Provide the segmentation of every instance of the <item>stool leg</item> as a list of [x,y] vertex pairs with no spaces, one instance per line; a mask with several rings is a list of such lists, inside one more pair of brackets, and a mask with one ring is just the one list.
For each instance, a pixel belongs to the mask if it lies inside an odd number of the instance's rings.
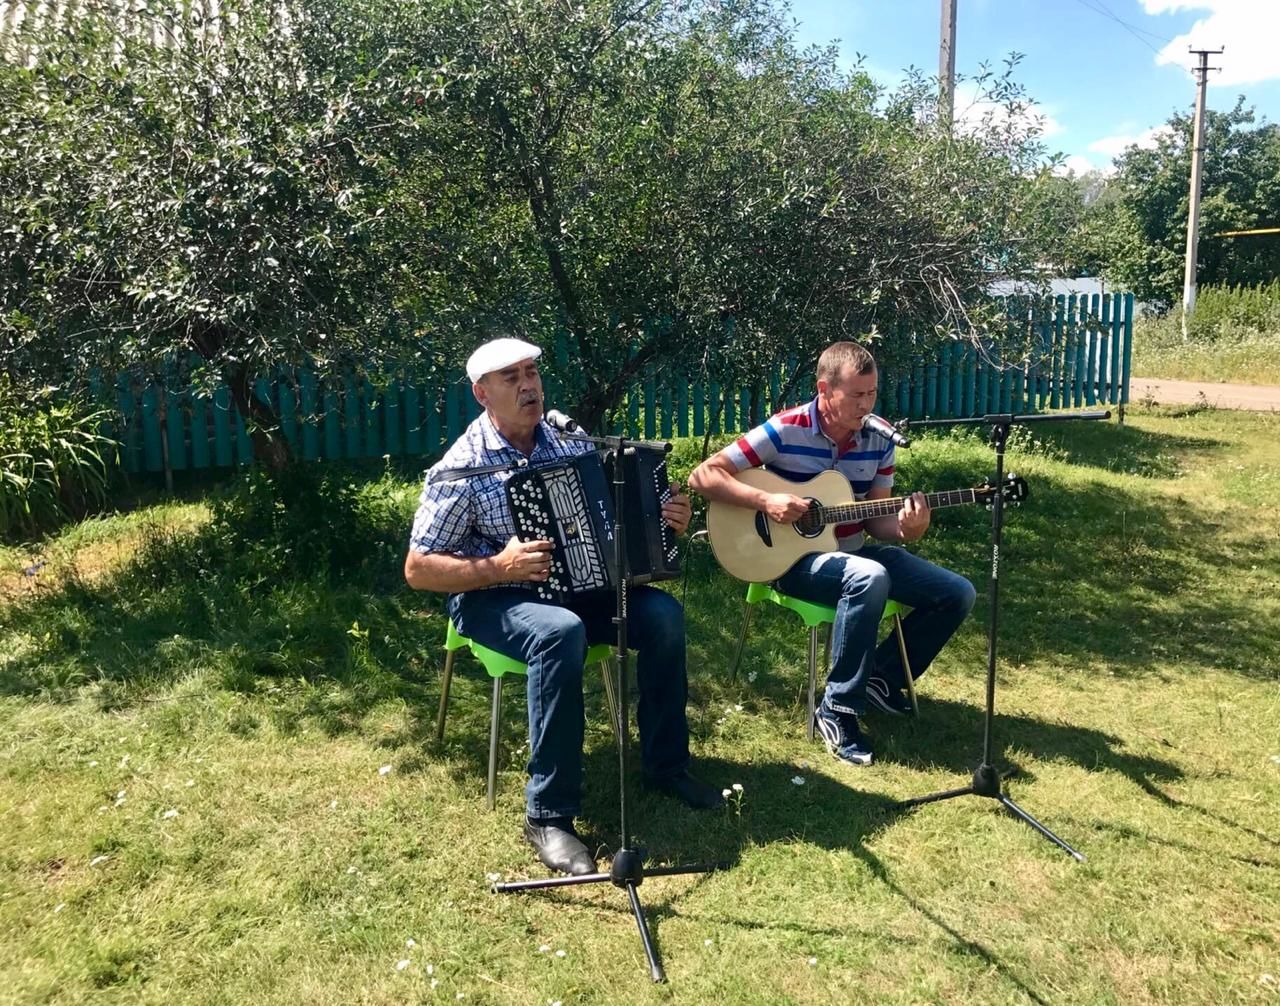
[[438,743],[443,740],[450,691],[452,670],[457,650],[448,650],[442,676],[442,691],[436,727],[436,739]]
[[495,804],[497,757],[499,741],[502,682],[502,676],[494,677],[491,718],[491,728],[489,752],[487,806],[490,811],[495,810]]
[[808,658],[808,717],[807,736],[811,742],[815,737],[815,729],[814,718],[816,707],[816,672],[817,668],[818,630],[817,626],[812,626],[809,633]]
[[895,613],[894,617],[894,629],[900,654],[900,659],[910,700],[914,713],[918,716],[918,703],[914,680],[907,654],[901,616]]
[[744,648],[751,617],[752,607],[750,604],[744,604],[744,615],[742,627],[735,656],[731,670],[731,682],[735,682]]
[[599,663],[601,670],[611,725],[617,741],[621,743],[621,721],[617,694],[618,684],[615,673],[613,660],[606,660]]

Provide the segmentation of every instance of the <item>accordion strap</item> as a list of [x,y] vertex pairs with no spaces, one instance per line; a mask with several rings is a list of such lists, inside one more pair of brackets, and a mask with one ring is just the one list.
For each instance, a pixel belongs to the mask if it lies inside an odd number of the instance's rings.
[[434,473],[430,480],[431,484],[435,484],[488,474],[519,470],[528,466],[527,458],[514,462],[472,467],[463,467],[443,469]]

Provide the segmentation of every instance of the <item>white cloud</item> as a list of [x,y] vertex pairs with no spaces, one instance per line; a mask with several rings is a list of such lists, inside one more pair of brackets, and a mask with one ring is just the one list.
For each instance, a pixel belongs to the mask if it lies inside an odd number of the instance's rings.
[[1064,132],[1064,127],[1051,113],[1047,106],[1032,105],[1021,112],[1011,116],[1009,109],[1002,104],[983,99],[976,85],[971,82],[963,82],[957,86],[954,98],[955,120],[958,130],[978,129],[987,118],[997,125],[1002,125],[1013,120],[1027,130],[1038,127],[1042,139]]
[[1150,16],[1185,11],[1205,12],[1188,31],[1175,37],[1158,53],[1156,64],[1171,64],[1191,69],[1197,61],[1188,51],[1189,46],[1204,49],[1226,48],[1223,54],[1210,57],[1210,65],[1222,68],[1220,72],[1210,72],[1209,86],[1232,87],[1280,78],[1280,58],[1276,57],[1275,40],[1280,37],[1280,4],[1274,0],[1143,0],[1144,11]]
[[1074,154],[1069,156],[1055,169],[1054,173],[1060,176],[1075,175],[1079,176],[1098,169],[1097,166],[1088,158],[1079,154]]
[[1113,160],[1132,144],[1145,149],[1154,149],[1160,136],[1169,134],[1170,130],[1167,125],[1159,125],[1136,134],[1122,133],[1101,138],[1090,143],[1086,149],[1091,152],[1102,154]]

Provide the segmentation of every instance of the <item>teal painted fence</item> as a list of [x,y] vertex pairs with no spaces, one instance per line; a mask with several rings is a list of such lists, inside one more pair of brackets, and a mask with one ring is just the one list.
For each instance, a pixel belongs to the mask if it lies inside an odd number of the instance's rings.
[[[1044,306],[1009,300],[1010,324],[1023,338],[1018,362],[1003,362],[995,352],[979,352],[969,343],[950,343],[906,367],[882,367],[879,413],[889,418],[968,417],[994,412],[1023,412],[1126,404],[1128,399],[1134,300],[1131,294],[1060,297]],[[420,379],[399,375],[376,384],[355,375],[323,382],[304,370],[282,370],[269,379],[259,379],[254,393],[279,411],[282,432],[297,455],[307,459],[353,459],[403,455],[430,458],[439,454],[480,411],[461,369]],[[245,424],[224,387],[207,394],[194,392],[176,368],[158,380],[124,373],[116,382],[114,404],[122,417],[122,460],[128,472],[154,472],[229,467],[250,462],[253,456]],[[620,411],[631,435],[658,438],[742,431],[778,409],[810,398],[813,381],[806,380],[784,401],[782,373],[764,374],[753,387],[723,386],[716,381],[701,382],[660,369],[635,385]],[[548,403],[559,403],[556,364],[543,368]]]

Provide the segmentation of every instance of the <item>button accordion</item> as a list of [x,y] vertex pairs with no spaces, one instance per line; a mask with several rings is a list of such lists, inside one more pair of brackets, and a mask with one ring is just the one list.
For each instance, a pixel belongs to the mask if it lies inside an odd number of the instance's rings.
[[[519,471],[505,482],[505,492],[518,539],[524,540],[545,539],[553,542],[549,579],[532,584],[540,598],[560,603],[581,592],[616,588],[618,575],[614,553],[615,516],[612,493],[612,456],[608,465],[596,451],[562,463]],[[626,497],[624,503],[625,540],[628,583],[639,584],[674,578],[680,575],[679,552],[675,533],[662,518],[661,506],[671,495],[665,455],[657,451],[641,449],[623,456]]]

